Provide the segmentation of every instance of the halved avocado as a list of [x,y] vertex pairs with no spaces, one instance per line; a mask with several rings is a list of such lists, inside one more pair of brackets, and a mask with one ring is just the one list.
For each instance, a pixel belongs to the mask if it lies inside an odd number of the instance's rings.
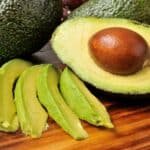
[[23,71],[31,66],[31,64],[30,62],[19,59],[14,59],[4,64],[0,69],[0,108],[0,130],[2,131],[9,132],[13,132],[17,130],[19,126],[18,121],[15,104],[14,103],[13,89],[15,82],[20,75]]
[[36,81],[42,69],[43,65],[36,65],[24,71],[17,82],[15,90],[15,102],[17,110],[18,119],[21,127],[22,132],[27,135],[29,135],[34,138],[40,137],[43,131],[46,129],[47,123],[48,114],[47,113],[39,102],[38,99],[37,94]]
[[114,93],[127,94],[137,95],[142,94],[150,94],[150,66],[146,66],[136,73],[131,75],[126,76],[116,75],[108,72],[104,70],[96,64],[91,55],[89,49],[88,43],[90,38],[97,32],[105,28],[114,27],[121,27],[129,29],[136,32],[144,38],[150,47],[150,26],[124,19],[104,18],[100,19],[92,17],[88,17],[86,18],[75,18],[67,21],[60,25],[53,34],[51,41],[52,47],[53,49],[61,60],[70,67],[73,71],[77,73],[81,79],[93,85],[97,88],[110,92]]

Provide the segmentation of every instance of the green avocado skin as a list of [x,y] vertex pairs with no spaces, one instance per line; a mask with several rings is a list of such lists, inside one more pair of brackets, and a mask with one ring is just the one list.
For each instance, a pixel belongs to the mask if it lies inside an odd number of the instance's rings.
[[110,18],[108,17],[125,18],[135,20],[149,24],[150,24],[150,0],[113,0],[115,1],[109,0],[89,0],[76,9],[70,14],[69,18],[77,17],[77,16],[81,17],[90,16],[101,17],[105,17]]
[[60,21],[60,19],[62,11],[61,4],[61,0],[1,0],[0,3],[0,63],[1,63],[17,56],[28,54],[29,54],[40,49],[48,40],[53,30]]

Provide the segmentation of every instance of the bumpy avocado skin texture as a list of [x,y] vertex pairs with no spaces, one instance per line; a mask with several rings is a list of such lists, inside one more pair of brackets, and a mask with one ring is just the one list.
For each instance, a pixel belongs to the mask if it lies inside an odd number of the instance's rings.
[[75,139],[77,140],[81,140],[87,138],[88,136],[87,132],[84,130],[78,118],[67,105],[62,97],[58,88],[59,80],[59,75],[55,68],[51,65],[46,65],[48,66],[44,67],[37,81],[38,96],[41,103],[47,110],[51,118],[52,118],[69,134]]
[[44,65],[37,65],[32,67],[31,67],[23,72],[17,82],[15,90],[15,101],[17,112],[18,118],[21,128],[22,132],[26,135],[29,135],[34,138],[40,137],[42,133],[46,128],[47,126],[47,122],[48,114],[39,102],[37,95],[36,81],[40,73],[43,66]]
[[90,16],[101,17],[110,17],[125,18],[135,20],[149,24],[150,24],[150,1],[148,0],[122,0],[124,1],[118,0],[113,0],[115,1],[109,0],[89,0],[89,1],[83,4],[78,8],[76,9],[71,13],[69,18],[76,17]]
[[0,5],[0,63],[3,63],[5,61],[20,55],[26,55],[38,50],[48,41],[53,30],[60,21],[61,14],[62,12],[61,5],[61,1],[59,0],[14,0],[1,0]]
[[15,82],[19,76],[20,76],[23,71],[31,66],[31,63],[20,59],[14,59],[4,64],[0,69],[0,106],[1,106],[0,113],[0,129],[1,131],[10,132],[15,132],[19,127],[18,119],[15,105],[14,100],[13,91],[13,87],[15,83]]
[[134,31],[141,35],[144,38],[150,48],[150,26],[129,20],[125,19],[111,18],[81,17],[83,18],[75,18],[68,20],[58,27],[54,33],[51,40],[51,44],[53,49],[56,53],[63,63],[67,64],[81,79],[91,84],[97,88],[108,92],[122,94],[136,95],[149,94],[150,92],[150,66],[148,65],[144,67],[138,72],[131,75],[126,76],[116,75],[111,73],[104,70],[96,64],[90,52],[89,47],[89,41],[92,36],[97,32],[106,28],[115,27],[121,27],[129,29]]
[[60,89],[65,101],[70,107],[77,115],[79,118],[84,120],[96,126],[103,126],[109,128],[113,128],[113,124],[112,124],[108,113],[106,109],[102,103],[88,90],[84,84],[72,71],[67,68],[66,67],[62,73],[61,72],[60,83]]

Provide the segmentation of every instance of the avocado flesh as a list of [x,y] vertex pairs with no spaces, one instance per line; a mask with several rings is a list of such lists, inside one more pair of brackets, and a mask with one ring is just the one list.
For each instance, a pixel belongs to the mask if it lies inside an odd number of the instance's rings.
[[15,104],[14,102],[13,89],[14,84],[17,79],[23,71],[31,66],[31,63],[20,59],[14,59],[4,64],[0,69],[0,106],[1,106],[0,113],[0,131],[11,132],[15,132],[19,127],[18,121]]
[[133,30],[142,36],[146,41],[149,47],[150,45],[150,26],[124,19],[110,19],[106,18],[101,19],[93,17],[89,17],[85,18],[77,18],[71,19],[65,22],[57,28],[52,37],[51,44],[53,49],[61,60],[66,64],[83,80],[91,84],[97,88],[113,93],[128,94],[136,95],[139,94],[146,94],[150,93],[150,66],[146,66],[136,73],[131,75],[125,76],[117,75],[107,72],[97,65],[93,59],[89,51],[88,42],[92,35],[101,30],[105,28],[114,27],[121,27]]
[[14,0],[1,0],[0,3],[0,20],[1,18],[0,25],[0,64],[15,57],[22,55],[26,55],[35,51],[39,50],[49,39],[54,28],[60,23],[60,19],[62,15],[62,11],[61,0]]
[[78,116],[79,118],[84,120],[94,125],[99,126],[104,126],[109,128],[113,128],[113,125],[110,120],[109,115],[106,110],[103,104],[89,91],[81,80],[67,68],[64,68],[66,69],[62,72],[60,80],[60,86],[61,92],[66,102],[70,107]]
[[67,105],[61,95],[58,88],[59,76],[57,72],[51,65],[47,65],[47,66],[43,68],[41,75],[40,75],[37,83],[38,89],[38,93],[39,99],[40,101],[47,110],[50,116],[51,117],[55,120],[57,124],[61,126],[64,130],[74,138],[78,140],[84,139],[88,137],[88,135],[82,126],[79,119],[78,118],[71,110]]
[[36,81],[39,74],[43,66],[41,65],[36,65],[38,66],[34,66],[28,69],[22,74],[17,82],[15,92],[15,102],[17,110],[18,119],[20,123],[22,132],[27,135],[29,135],[34,138],[40,137],[43,131],[46,129],[47,123],[48,114],[46,112],[39,102],[37,96]]
[[111,1],[113,0],[89,0],[76,9],[70,14],[69,18],[78,17],[84,17],[91,16],[108,18],[112,17],[113,18],[125,18],[135,20],[149,24],[150,24],[150,10],[149,12],[150,5],[150,1],[148,0],[122,0],[124,1],[117,0]]

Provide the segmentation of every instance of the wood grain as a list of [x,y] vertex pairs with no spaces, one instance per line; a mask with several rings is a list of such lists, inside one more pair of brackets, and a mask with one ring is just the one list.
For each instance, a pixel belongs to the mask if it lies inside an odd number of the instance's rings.
[[[115,129],[111,130],[106,129],[101,127],[95,127],[84,122],[82,122],[84,127],[88,132],[90,137],[88,139],[81,141],[76,141],[68,135],[53,121],[49,119],[49,124],[50,126],[48,130],[43,134],[41,138],[37,139],[31,139],[30,137],[24,136],[20,131],[11,134],[0,132],[0,150],[101,150],[99,149],[106,150],[150,150],[150,103],[144,99],[137,103],[136,101],[131,103],[128,101],[122,101],[121,99],[113,100],[107,96],[107,98],[101,97],[100,93],[95,94],[98,95],[107,108],[111,116],[112,120],[115,125]],[[53,53],[53,52],[48,49],[50,48],[46,46],[42,52],[38,52],[32,56],[32,60],[39,62],[52,63],[59,67],[60,67],[60,62]]]

